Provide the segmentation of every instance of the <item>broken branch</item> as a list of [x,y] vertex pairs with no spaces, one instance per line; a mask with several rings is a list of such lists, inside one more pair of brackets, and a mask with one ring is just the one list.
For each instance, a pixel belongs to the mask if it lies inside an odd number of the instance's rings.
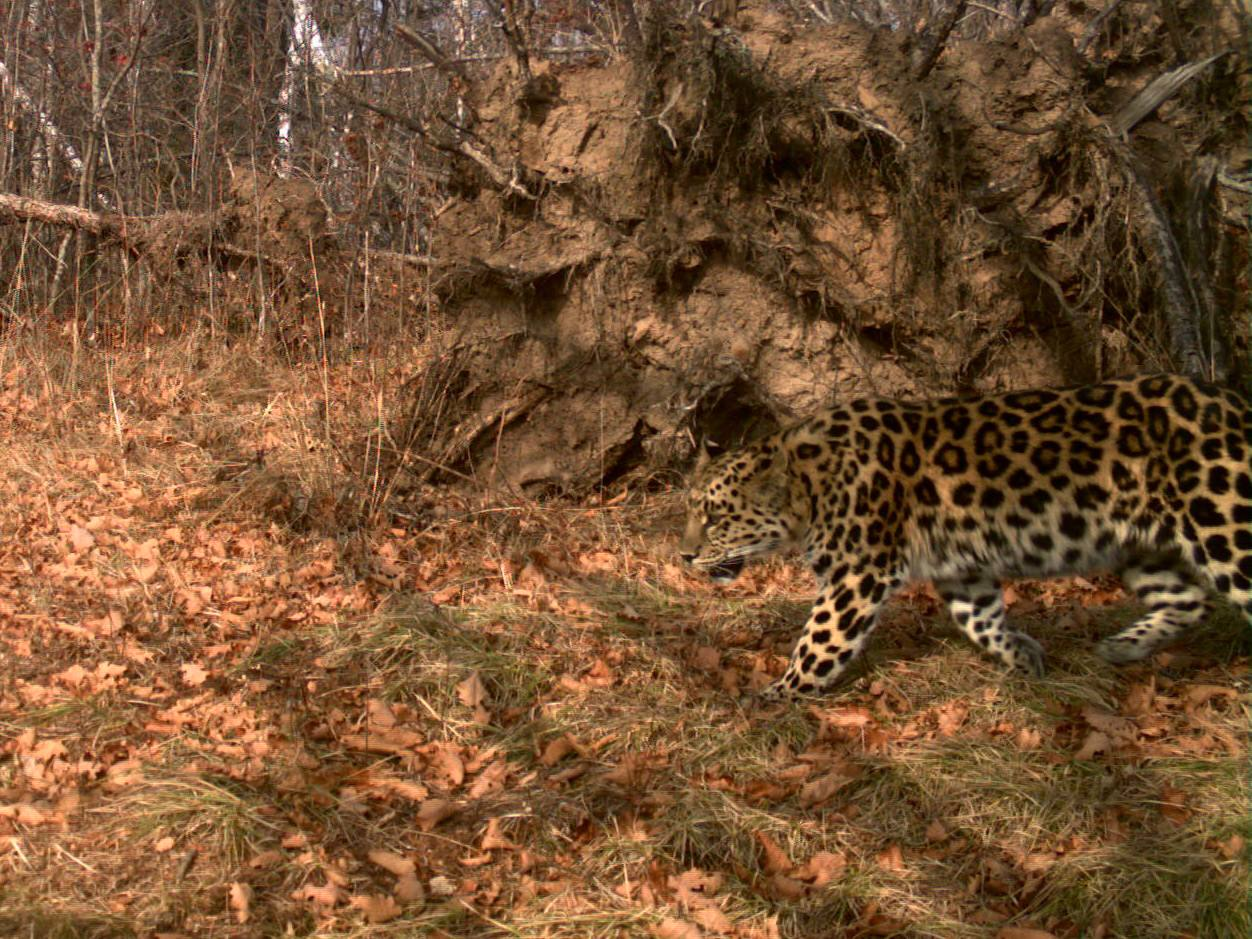
[[927,26],[913,55],[913,76],[915,80],[922,80],[932,70],[943,50],[949,36],[964,13],[968,5],[967,0],[955,0],[938,20]]

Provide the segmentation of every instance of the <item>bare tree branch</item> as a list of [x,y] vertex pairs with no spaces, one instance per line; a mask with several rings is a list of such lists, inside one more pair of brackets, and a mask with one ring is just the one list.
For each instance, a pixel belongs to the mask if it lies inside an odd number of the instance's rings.
[[1083,55],[1091,43],[1099,34],[1105,22],[1120,5],[1123,0],[1111,0],[1091,21],[1085,30],[1077,47],[1078,54]]
[[932,70],[943,50],[949,36],[968,7],[968,0],[954,0],[939,19],[925,27],[921,37],[913,55],[913,76],[915,80],[922,80]]
[[1153,80],[1107,122],[1112,132],[1119,136],[1130,130],[1181,89],[1184,85],[1219,59],[1233,51],[1228,49],[1198,61],[1170,70]]
[[404,24],[398,24],[394,27],[396,35],[426,58],[432,65],[449,75],[469,83],[469,75],[458,60],[447,57],[432,39],[424,34]]
[[67,140],[49,114],[37,104],[11,74],[4,62],[0,60],[0,84],[9,84],[14,99],[20,107],[34,114],[36,122],[47,141],[60,150],[66,161],[75,172],[81,172],[82,160],[71,141]]
[[1141,231],[1160,268],[1163,292],[1163,312],[1172,356],[1176,366],[1182,373],[1195,378],[1209,378],[1209,369],[1202,351],[1199,332],[1201,309],[1178,242],[1167,214],[1134,157],[1127,148],[1113,141],[1113,149],[1121,159],[1127,179],[1138,198],[1139,205],[1138,220]]
[[634,0],[610,0],[610,5],[617,17],[621,21],[624,44],[628,50],[635,51],[642,49],[644,45],[644,38]]
[[518,29],[516,19],[509,15],[512,11],[512,3],[507,0],[483,0],[486,6],[498,20],[496,25],[500,28],[504,35],[516,62],[521,76],[524,81],[529,81],[531,77],[528,52],[525,42]]

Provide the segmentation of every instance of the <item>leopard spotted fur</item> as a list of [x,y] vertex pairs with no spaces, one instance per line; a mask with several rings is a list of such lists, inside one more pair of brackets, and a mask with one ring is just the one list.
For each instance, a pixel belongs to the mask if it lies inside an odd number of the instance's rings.
[[813,692],[832,684],[864,646],[884,600],[905,581],[932,579],[964,634],[1007,667],[1042,674],[1043,652],[1036,640],[1007,626],[999,579],[1114,569],[1147,609],[1137,622],[1100,643],[1099,653],[1114,664],[1138,660],[1206,618],[1206,587],[1231,600],[1252,621],[1252,412],[1238,394],[1183,377],[1164,374],[1059,390],[1032,390],[919,403],[865,397],[825,411],[742,449],[700,459],[693,477],[681,553],[688,562],[719,580],[734,579],[747,559],[795,547],[802,549],[819,585],[818,597],[784,674],[764,692],[768,699]]

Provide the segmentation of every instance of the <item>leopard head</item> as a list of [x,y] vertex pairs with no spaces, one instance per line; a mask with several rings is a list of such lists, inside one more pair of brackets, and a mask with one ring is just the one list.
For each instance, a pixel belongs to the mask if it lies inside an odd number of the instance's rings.
[[787,455],[777,444],[766,441],[735,452],[722,452],[707,443],[698,458],[689,489],[686,526],[679,550],[683,559],[692,566],[705,571],[717,582],[731,582],[739,575],[746,560],[786,550],[798,543],[804,524],[793,508],[792,488],[787,470]]

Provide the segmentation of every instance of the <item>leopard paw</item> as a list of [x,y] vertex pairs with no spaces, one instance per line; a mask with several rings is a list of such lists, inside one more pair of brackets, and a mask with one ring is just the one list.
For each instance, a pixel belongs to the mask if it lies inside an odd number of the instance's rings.
[[1102,640],[1096,647],[1096,653],[1103,659],[1111,664],[1122,665],[1140,661],[1148,656],[1151,651],[1149,645],[1132,638],[1123,638],[1115,636]]
[[1012,659],[1011,665],[1015,670],[1020,671],[1037,678],[1043,677],[1045,673],[1044,654],[1042,646],[1032,637],[1024,633],[1015,632],[1010,634],[1008,646]]
[[756,693],[755,699],[757,703],[764,705],[770,705],[788,702],[794,698],[794,693],[782,678],[766,686]]

